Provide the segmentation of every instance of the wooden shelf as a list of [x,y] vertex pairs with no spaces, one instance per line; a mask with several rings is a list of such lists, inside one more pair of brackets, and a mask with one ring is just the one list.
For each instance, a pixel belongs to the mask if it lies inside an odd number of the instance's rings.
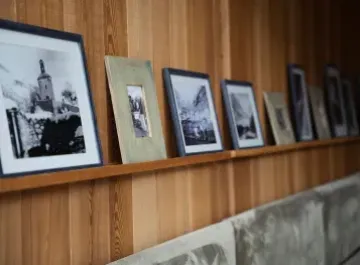
[[289,145],[275,146],[268,146],[260,148],[241,150],[233,150],[216,153],[184,157],[173,158],[165,160],[154,161],[134,164],[126,164],[108,165],[101,167],[92,168],[77,170],[63,171],[52,173],[47,173],[14,178],[6,178],[0,179],[0,193],[38,188],[69,183],[107,178],[118,176],[147,172],[180,167],[234,159],[257,157],[312,148],[317,148],[350,143],[360,141],[360,137],[350,137],[348,138],[342,138],[319,141],[304,142]]

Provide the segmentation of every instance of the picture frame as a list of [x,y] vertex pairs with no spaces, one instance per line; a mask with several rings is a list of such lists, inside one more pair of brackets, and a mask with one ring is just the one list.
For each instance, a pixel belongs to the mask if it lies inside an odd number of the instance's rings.
[[165,145],[156,90],[153,75],[152,66],[150,61],[130,58],[125,58],[113,56],[106,56],[105,61],[116,125],[122,160],[123,164],[159,160],[167,158]]
[[344,137],[348,135],[348,128],[344,103],[344,100],[340,75],[338,68],[334,64],[330,64],[325,66],[325,71],[324,75],[325,81],[325,92],[326,104],[329,117],[329,121],[331,130],[333,137]]
[[259,147],[264,146],[264,141],[255,98],[253,88],[251,83],[242,81],[224,80],[221,83],[223,98],[232,138],[233,146],[236,149]]
[[0,20],[0,124],[7,124],[0,127],[0,177],[8,177],[98,166],[103,164],[101,149],[86,62],[83,40],[81,35],[48,29],[4,20]]
[[356,75],[354,79],[354,90],[353,88],[354,95],[355,107],[358,120],[358,124],[360,124],[360,75]]
[[310,107],[308,91],[306,83],[305,75],[305,71],[298,65],[292,64],[288,64],[288,78],[290,102],[291,110],[291,114],[294,125],[294,129],[297,141],[309,141],[314,140],[314,136],[313,127],[312,121],[310,113]]
[[355,106],[354,96],[353,89],[351,81],[347,78],[343,78],[342,81],[342,87],[344,98],[344,103],[348,126],[348,135],[351,136],[358,136],[359,134],[359,127],[357,113]]
[[325,139],[330,139],[331,137],[330,126],[329,127],[328,117],[325,105],[324,91],[320,87],[314,86],[309,86],[309,92],[311,107],[312,112],[315,125],[315,128],[318,139],[322,140]]
[[265,104],[276,145],[282,145],[295,143],[295,138],[290,118],[289,112],[287,106],[285,102],[285,97],[284,93],[280,92],[264,92],[264,96]]
[[206,153],[223,151],[223,145],[214,103],[209,75],[202,73],[170,68],[164,68],[163,73],[164,83],[166,88],[176,136],[179,155],[183,156]]

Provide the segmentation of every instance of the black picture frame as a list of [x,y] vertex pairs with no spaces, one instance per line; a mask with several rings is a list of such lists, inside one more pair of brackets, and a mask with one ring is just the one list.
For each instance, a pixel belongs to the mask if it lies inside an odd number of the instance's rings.
[[344,100],[344,105],[346,114],[347,124],[348,136],[358,136],[359,134],[359,126],[358,122],[357,111],[355,105],[354,93],[353,89],[353,85],[350,79],[351,78],[345,77],[343,76],[341,80],[342,84],[342,88]]
[[[83,39],[81,35],[31,25],[0,19],[0,30],[5,30],[9,32],[13,32],[22,34],[23,33],[35,36],[48,38],[53,40],[68,41],[77,44],[79,48],[79,54],[81,58],[81,63],[84,73],[84,83],[86,86],[86,91],[88,105],[87,105],[90,118],[89,121],[93,129],[91,132],[93,141],[94,139],[96,152],[92,152],[95,158],[96,162],[83,163],[78,165],[67,166],[44,169],[34,169],[13,173],[8,173],[4,172],[3,160],[0,155],[0,178],[20,177],[32,174],[49,173],[59,171],[63,171],[103,166],[103,157],[101,145],[95,113],[94,103],[91,91],[90,81],[88,71]],[[51,154],[46,156],[56,160],[60,155]],[[80,125],[82,128],[84,121],[79,113],[80,119]],[[83,141],[85,145],[85,136],[82,131]],[[34,163],[38,157],[32,157]],[[0,93],[2,93],[1,83],[0,85]],[[51,107],[55,109],[55,105]],[[80,110],[78,106],[78,114]],[[74,95],[76,96],[77,90]],[[0,111],[4,111],[1,108]],[[53,99],[54,103],[55,99]]]
[[291,117],[293,122],[294,130],[297,141],[311,141],[315,139],[315,134],[313,128],[314,128],[311,114],[308,90],[305,77],[305,72],[301,66],[294,64],[289,64],[287,68],[288,82],[289,90],[290,112]]
[[356,74],[354,80],[354,90],[353,88],[354,96],[355,106],[357,115],[358,123],[359,125],[360,123],[360,75],[358,74]]
[[[228,80],[226,79],[221,81],[221,85],[223,98],[227,117],[230,129],[230,133],[232,138],[233,148],[238,149],[244,149],[255,148],[264,146],[264,141],[262,129],[259,118],[257,104],[252,83],[244,81]],[[231,101],[229,90],[229,86],[236,86],[238,91],[249,97],[250,103],[250,108],[256,113],[252,113],[253,125],[255,128],[257,137],[256,141],[253,139],[248,139],[241,140],[239,134],[236,122],[235,121],[233,105]]]
[[[164,85],[166,89],[173,123],[176,137],[177,141],[178,152],[180,156],[185,156],[216,152],[220,152],[224,150],[223,146],[222,139],[217,116],[212,93],[210,78],[208,74],[184,70],[171,68],[163,68],[163,77]],[[172,76],[176,76],[186,78],[191,81],[192,77],[195,80],[203,80],[203,82],[208,84],[208,90],[205,86],[207,102],[211,112],[215,118],[211,120],[212,125],[214,130],[210,135],[211,141],[215,138],[217,147],[219,147],[214,149],[208,148],[205,150],[201,148],[201,144],[190,145],[186,144],[186,137],[183,130],[184,126],[184,120],[182,121],[180,120],[177,106],[176,94],[173,81],[172,80]],[[199,149],[190,152],[186,150],[188,146],[188,149]],[[202,146],[209,147],[211,144],[206,143]],[[193,121],[189,120],[190,127]],[[193,132],[189,130],[189,135]],[[196,137],[195,141],[198,139]]]
[[330,126],[332,137],[336,138],[348,136],[348,123],[346,117],[342,87],[341,77],[340,72],[338,68],[335,64],[327,64],[324,68],[325,104],[327,109],[328,119]]

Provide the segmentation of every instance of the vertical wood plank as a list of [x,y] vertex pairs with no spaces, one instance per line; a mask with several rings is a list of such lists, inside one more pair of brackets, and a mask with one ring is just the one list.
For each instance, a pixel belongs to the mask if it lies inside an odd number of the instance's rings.
[[[209,72],[212,73],[213,81],[214,101],[220,129],[225,149],[231,149],[231,140],[227,129],[228,127],[228,123],[226,119],[226,114],[224,110],[222,94],[220,83],[225,77],[230,78],[231,74],[230,48],[229,39],[230,35],[229,2],[228,0],[213,0],[212,5],[208,5],[210,10],[211,20],[207,20],[207,31],[212,33],[212,37],[210,41],[213,45],[212,49],[210,48],[208,52],[213,55],[213,61],[208,61],[207,65],[213,65],[212,71]],[[211,58],[208,54],[207,59]]]
[[49,247],[48,258],[48,264],[60,265],[63,264],[70,264],[69,243],[69,196],[68,185],[58,187],[51,189],[50,201],[49,210],[49,234],[47,235],[47,239]]
[[252,200],[253,196],[253,182],[251,172],[251,165],[248,160],[237,160],[233,162],[233,184],[234,194],[235,204],[234,202],[235,209],[235,213],[239,213],[249,209],[254,205]]
[[152,1],[151,10],[154,10],[155,16],[153,16],[152,28],[153,36],[153,47],[152,58],[154,70],[154,77],[156,86],[158,103],[162,122],[163,136],[164,134],[167,149],[167,153],[171,156],[175,156],[175,150],[171,144],[173,143],[171,135],[172,135],[172,124],[164,121],[170,120],[170,108],[168,108],[168,102],[166,98],[165,90],[163,85],[162,70],[163,66],[169,66],[170,62],[170,49],[169,51],[170,43],[170,33],[169,20],[170,22],[169,7],[170,5],[168,1]]
[[0,264],[23,264],[22,245],[22,238],[23,233],[21,221],[22,220],[21,199],[21,193],[14,193],[12,194],[0,195],[0,260]]
[[69,208],[68,199],[68,186],[50,188],[46,190],[28,191],[24,192],[23,196],[22,211],[22,228],[24,232],[22,241],[24,260],[30,264],[69,264],[70,260],[69,251],[69,237],[68,228],[69,230],[68,215]]
[[263,91],[272,91],[271,81],[270,70],[269,72],[270,66],[269,31],[269,15],[268,11],[269,5],[269,0],[254,0],[256,1],[251,1],[254,9],[252,27],[253,25],[253,39],[252,43],[254,47],[253,53],[254,69],[254,78],[255,94],[256,98],[259,103],[259,115],[262,127],[265,133],[264,137],[266,143],[270,143],[269,139],[268,128],[269,127],[265,121],[265,110],[263,102]]
[[158,240],[158,225],[159,223],[158,216],[157,193],[156,176],[154,172],[149,174],[140,174],[133,178],[132,188],[133,222],[133,247],[134,253],[144,249],[157,244]]
[[106,264],[110,262],[111,254],[111,249],[110,224],[112,220],[110,218],[110,202],[109,204],[110,196],[110,180],[100,180],[94,182],[93,190],[92,209],[92,243],[93,247],[92,258],[92,264]]
[[91,201],[93,198],[93,194],[92,187],[91,183],[82,183],[78,184],[70,185],[69,192],[69,233],[70,263],[68,263],[72,265],[79,264],[87,264],[91,263],[93,250],[92,245],[92,237],[91,239],[92,231],[91,223],[92,221],[92,208]]
[[230,193],[229,188],[229,181],[232,175],[231,173],[232,167],[230,166],[231,162],[225,162],[219,163],[210,166],[210,171],[215,173],[211,175],[211,196],[212,218],[212,223],[218,222],[225,218],[230,216],[230,205],[229,198],[230,200],[229,193]]
[[279,154],[280,155],[276,155],[272,158],[274,161],[274,170],[275,186],[275,190],[277,197],[281,198],[289,195],[293,192],[292,191],[293,184],[291,176],[291,166],[289,157],[287,155]]
[[193,167],[189,173],[190,177],[191,184],[190,188],[191,196],[191,219],[190,221],[192,230],[198,229],[207,225],[207,224],[211,224],[212,218],[211,213],[212,215],[211,196],[211,177],[214,173],[207,167],[202,165],[200,166]]
[[[254,32],[253,28],[254,26],[254,6],[252,0],[234,1],[230,1],[230,37],[229,35],[231,51],[231,77],[236,80],[247,80],[254,81],[254,65],[256,61],[254,58],[255,45],[254,40]],[[238,23],[238,18],[241,17],[242,23]],[[263,88],[259,87],[260,91]],[[260,108],[263,106],[260,103]],[[242,25],[248,25],[245,27]]]
[[132,200],[132,176],[128,176],[115,180],[110,183],[110,203],[111,225],[111,260],[113,261],[129,255],[133,253],[133,215],[132,211],[133,207]]
[[23,222],[29,222],[29,232],[28,237],[24,237],[24,248],[29,248],[31,251],[31,255],[30,264],[49,264],[49,247],[48,236],[50,232],[50,201],[46,199],[51,196],[49,192],[36,191],[32,192],[27,192],[24,196],[24,200],[30,202],[27,206],[26,212],[23,217]]
[[159,233],[158,238],[159,242],[163,242],[171,239],[177,236],[177,230],[173,228],[177,227],[176,213],[182,209],[177,209],[176,196],[176,179],[175,170],[169,170],[165,172],[157,173],[157,196],[158,214],[159,216],[158,221]]
[[177,223],[176,228],[176,235],[181,235],[191,231],[191,222],[192,218],[191,207],[191,184],[190,179],[191,177],[189,173],[192,170],[188,168],[183,168],[176,171],[175,175],[176,197],[176,206],[177,204],[176,219]]
[[256,164],[253,165],[254,166],[256,165],[256,170],[252,177],[254,178],[254,184],[256,183],[255,193],[253,199],[254,197],[255,205],[258,206],[267,203],[275,199],[279,196],[276,192],[276,180],[275,182],[276,177],[275,173],[276,173],[273,159],[270,157],[265,157],[256,159]]
[[49,28],[55,29],[58,30],[63,30],[63,17],[64,19],[63,12],[63,4],[62,0],[46,0],[44,4],[45,8],[45,18],[43,22],[43,25]]
[[16,20],[17,16],[16,0],[4,0],[0,2],[0,18],[12,20]]

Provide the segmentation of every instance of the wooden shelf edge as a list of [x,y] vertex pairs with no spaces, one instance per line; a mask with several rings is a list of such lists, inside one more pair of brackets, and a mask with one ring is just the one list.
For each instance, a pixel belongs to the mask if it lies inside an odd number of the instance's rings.
[[360,137],[351,137],[347,138],[342,138],[318,141],[306,142],[280,146],[269,146],[258,148],[243,150],[233,150],[216,153],[205,154],[185,157],[170,158],[170,159],[131,164],[109,165],[101,167],[90,168],[77,170],[63,171],[52,173],[47,173],[14,178],[6,178],[0,179],[0,194],[2,193],[32,189],[64,184],[68,184],[77,182],[108,178],[118,176],[134,174],[188,166],[198,165],[208,163],[235,159],[265,156],[278,153],[289,152],[312,148],[318,148],[350,143],[360,141]]
[[360,141],[360,137],[348,137],[346,138],[339,138],[324,140],[318,140],[298,143],[286,145],[270,146],[266,146],[261,148],[244,150],[234,150],[233,152],[235,153],[233,158],[241,158],[261,156],[287,152],[291,152],[313,148],[329,147],[342,144],[349,144],[355,142]]

